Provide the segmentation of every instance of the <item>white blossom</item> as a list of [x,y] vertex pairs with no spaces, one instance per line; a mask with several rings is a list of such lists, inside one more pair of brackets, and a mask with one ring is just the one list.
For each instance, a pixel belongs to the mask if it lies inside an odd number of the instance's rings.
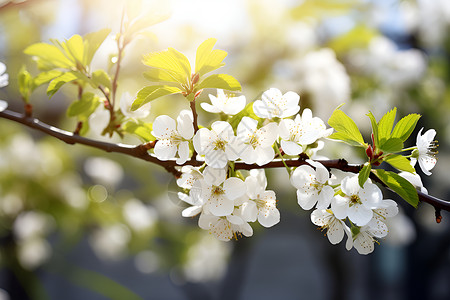
[[181,175],[176,181],[177,185],[181,188],[187,189],[191,189],[195,181],[203,178],[203,174],[198,170],[201,168],[188,165],[187,166],[183,166],[181,169],[182,174]]
[[204,128],[199,129],[195,135],[193,140],[194,148],[199,155],[204,155],[206,164],[215,168],[222,168],[226,166],[228,162],[236,160],[239,156],[239,151],[234,134],[233,129],[229,123],[222,121],[216,121],[211,126],[211,130]]
[[421,170],[427,175],[431,175],[430,170],[436,165],[437,161],[435,154],[438,153],[433,150],[437,147],[435,140],[434,139],[436,132],[434,129],[430,129],[421,135],[423,128],[421,128],[417,136],[417,151],[413,151],[411,161],[412,165],[414,166],[418,160]]
[[304,150],[302,146],[304,146],[312,144],[320,138],[330,135],[333,129],[327,129],[323,121],[317,117],[312,117],[312,113],[310,109],[304,109],[302,116],[296,114],[295,120],[289,119],[284,119],[280,121],[279,128],[279,133],[281,140],[281,146],[284,152],[289,155],[298,155]]
[[341,191],[346,196],[336,195],[331,202],[331,208],[336,217],[340,219],[349,218],[351,222],[359,226],[364,226],[372,219],[373,215],[372,209],[376,209],[380,207],[382,202],[382,194],[380,189],[374,184],[369,181],[371,180],[366,181],[362,189],[358,182],[358,174],[345,177],[341,184]]
[[308,210],[312,208],[317,202],[317,209],[325,209],[329,206],[334,195],[334,189],[328,185],[328,180],[330,179],[330,175],[327,169],[320,163],[308,159],[307,161],[309,165],[302,165],[295,169],[290,179],[291,183],[297,190],[297,195],[298,203],[303,209]]
[[157,158],[161,160],[168,160],[176,157],[176,153],[178,152],[178,157],[176,161],[177,164],[182,164],[188,160],[189,156],[189,141],[192,137],[194,133],[192,112],[186,110],[182,110],[177,118],[177,123],[170,117],[166,115],[159,116],[154,120],[152,135],[158,140],[155,145],[154,152]]
[[205,211],[215,216],[225,216],[229,215],[233,212],[235,205],[235,200],[244,195],[246,191],[246,185],[241,179],[234,177],[226,178],[227,173],[225,169],[217,169],[207,166],[203,173],[203,179],[197,180],[190,191],[190,198],[186,198],[184,201],[194,206],[183,211],[183,216],[193,216],[197,214],[201,211]]
[[208,112],[214,113],[218,113],[222,112],[229,115],[234,115],[238,113],[244,109],[246,102],[246,98],[242,95],[237,97],[226,95],[222,89],[217,89],[217,97],[213,95],[209,95],[212,105],[207,103],[202,103],[200,104],[203,109]]
[[285,118],[296,114],[300,109],[298,104],[300,97],[297,93],[290,91],[283,95],[279,89],[275,88],[271,88],[262,94],[261,100],[256,100],[253,105],[253,111],[258,117],[263,118],[271,119],[275,117],[281,118]]
[[278,136],[278,125],[273,122],[267,124],[257,130],[257,121],[248,117],[243,117],[237,128],[237,139],[242,146],[239,146],[239,156],[245,163],[250,164],[256,163],[261,166],[269,162],[274,158],[275,154],[272,146]]
[[201,213],[198,223],[200,228],[207,230],[218,239],[222,241],[230,241],[233,237],[237,238],[237,233],[241,233],[245,236],[248,237],[253,235],[253,230],[250,225],[246,222],[239,216],[235,215],[231,215],[225,216],[220,217],[205,213]]
[[330,209],[315,209],[311,214],[311,219],[312,223],[322,228],[327,230],[327,236],[331,244],[337,244],[341,242],[344,236],[344,232],[347,225],[341,220],[335,217],[333,213]]
[[280,222],[280,214],[276,206],[276,196],[274,191],[270,190],[265,190],[267,186],[267,180],[264,173],[264,170],[251,170],[251,175],[246,178],[245,181],[247,188],[247,196],[249,197],[249,201],[243,204],[244,206],[241,210],[248,211],[253,211],[254,218],[250,221],[255,221],[257,215],[258,222],[265,227],[270,227]]

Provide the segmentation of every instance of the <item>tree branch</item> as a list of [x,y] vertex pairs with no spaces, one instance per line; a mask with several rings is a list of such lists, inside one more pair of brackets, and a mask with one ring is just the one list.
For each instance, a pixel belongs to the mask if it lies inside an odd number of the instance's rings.
[[[176,177],[179,177],[182,173],[174,167],[181,167],[181,165],[177,165],[175,160],[162,161],[153,156],[148,153],[148,146],[145,144],[134,146],[135,145],[117,144],[98,141],[80,136],[44,123],[37,119],[9,110],[0,111],[0,118],[8,119],[45,133],[69,144],[81,144],[103,150],[107,152],[113,152],[125,154],[140,159],[156,164],[164,168]],[[338,169],[347,172],[358,173],[361,169],[363,165],[358,165],[348,164],[346,160],[342,159],[336,159],[334,160],[319,160],[320,163],[329,169]],[[435,197],[418,191],[420,201],[426,202],[433,206],[438,210],[443,210],[450,211],[450,202]],[[260,169],[285,167],[281,160],[276,160],[261,166],[254,164],[246,164],[242,162],[235,162],[235,170],[243,170]],[[286,165],[290,167],[296,167],[307,164],[304,156],[294,160],[285,160]],[[201,166],[205,162],[192,159],[187,161],[184,165]],[[387,186],[373,174],[370,175],[372,179],[387,188]]]

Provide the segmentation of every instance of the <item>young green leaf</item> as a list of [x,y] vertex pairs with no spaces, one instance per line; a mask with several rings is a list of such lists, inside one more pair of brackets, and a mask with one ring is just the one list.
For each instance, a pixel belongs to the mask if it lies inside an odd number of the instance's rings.
[[409,114],[401,119],[395,126],[391,136],[395,138],[398,138],[404,142],[405,141],[406,141],[413,131],[417,123],[421,116],[422,115],[416,114]]
[[363,188],[364,183],[366,182],[369,177],[369,176],[371,172],[371,167],[372,167],[370,163],[365,163],[363,167],[360,171],[358,175],[358,182],[361,188]]
[[239,91],[241,90],[241,86],[239,82],[233,76],[226,74],[214,74],[207,77],[200,83],[198,85],[196,89],[199,90],[206,88],[214,88],[227,90],[234,91]]
[[417,207],[419,202],[417,191],[413,185],[410,182],[394,172],[386,171],[382,169],[374,170],[378,178],[391,189],[399,195],[406,201],[414,207]]
[[180,84],[184,84],[188,83],[190,78],[191,74],[190,64],[188,60],[183,54],[172,48],[168,48],[170,49],[164,51],[152,53],[145,55],[143,59],[143,63],[148,66],[166,71],[170,76]]
[[37,75],[34,79],[34,84],[37,86],[47,83],[60,76],[63,74],[64,74],[64,72],[59,70],[49,70],[51,71],[42,72]]
[[101,30],[94,32],[86,34],[83,38],[84,48],[84,54],[82,62],[86,65],[89,66],[96,52],[101,45],[109,34],[110,34],[111,30],[112,29],[101,29]]
[[363,138],[357,126],[354,121],[343,112],[339,109],[335,109],[332,115],[328,120],[328,124],[336,130],[337,132],[328,137],[332,139],[337,139],[347,143],[351,142],[353,145],[362,146],[364,147],[365,145]]
[[81,99],[73,102],[71,104],[68,108],[66,113],[68,117],[78,117],[82,121],[86,121],[90,115],[94,112],[100,103],[99,97],[92,93],[88,92],[83,94]]
[[177,93],[181,93],[181,92],[180,88],[163,85],[156,85],[154,86],[149,86],[145,87],[138,92],[137,97],[134,101],[131,108],[132,111],[136,110],[145,104],[160,97],[168,95]]
[[372,113],[372,112],[369,111],[369,113],[367,115],[370,119],[372,127],[372,131],[374,139],[375,147],[378,148],[379,146],[379,136],[378,131],[379,131],[377,122],[375,118]]
[[143,76],[148,80],[152,82],[169,83],[174,83],[178,84],[179,83],[177,79],[173,76],[171,72],[166,70],[161,69],[151,68],[151,69],[143,73]]
[[75,34],[65,42],[63,43],[57,42],[60,44],[67,54],[71,56],[73,61],[84,66],[83,62],[84,52],[84,45],[83,40],[81,36],[77,34]]
[[24,50],[24,53],[31,56],[34,56],[36,60],[38,68],[42,70],[46,71],[57,68],[62,68],[69,69],[75,67],[75,63],[65,56],[63,52],[56,46],[45,43],[37,43],[31,45]]
[[196,56],[195,69],[195,73],[198,73],[200,77],[207,73],[215,70],[225,65],[223,62],[224,58],[227,56],[227,52],[222,50],[212,50],[217,40],[213,38],[209,38],[200,45],[197,50]]
[[92,75],[91,81],[94,83],[95,87],[95,88],[99,86],[103,86],[111,90],[112,88],[111,80],[108,74],[103,70],[97,70],[93,72]]
[[388,163],[393,167],[401,171],[404,171],[414,173],[415,169],[411,166],[410,161],[405,157],[401,155],[397,155],[393,154],[388,156],[383,160]]
[[34,81],[31,75],[23,66],[18,75],[19,91],[21,95],[23,100],[27,103],[29,102],[29,96],[30,98],[31,93],[35,88],[36,87],[34,83]]
[[386,140],[382,140],[380,146],[379,145],[380,150],[386,153],[391,153],[400,152],[403,148],[403,142],[401,139],[397,138],[390,138]]
[[385,114],[380,120],[378,124],[379,140],[381,144],[384,140],[385,140],[389,139],[391,135],[392,130],[395,119],[396,113],[397,108],[395,108]]
[[63,85],[67,83],[75,80],[78,79],[77,75],[73,72],[67,72],[57,77],[51,81],[47,89],[47,95],[51,98]]
[[151,134],[152,128],[152,124],[150,123],[143,123],[141,122],[137,123],[133,121],[130,121],[124,124],[123,123],[122,129],[126,132],[128,133],[137,135],[144,142],[154,141],[155,137]]

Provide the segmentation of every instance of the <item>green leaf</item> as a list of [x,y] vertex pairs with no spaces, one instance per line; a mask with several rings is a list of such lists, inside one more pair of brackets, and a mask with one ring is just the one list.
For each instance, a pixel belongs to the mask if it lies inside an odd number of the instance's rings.
[[160,97],[168,95],[177,93],[181,93],[180,89],[176,87],[167,86],[163,85],[157,85],[153,86],[149,86],[145,87],[138,92],[137,97],[134,101],[131,108],[132,111],[136,110],[145,104]]
[[416,114],[409,114],[401,119],[395,126],[391,136],[395,138],[398,138],[403,141],[403,142],[407,140],[413,131],[417,123],[421,116],[422,115]]
[[213,50],[213,46],[214,46],[217,40],[213,38],[209,38],[202,43],[197,49],[195,67],[195,72],[202,76],[207,73],[215,70],[225,65],[223,61],[227,55],[227,52],[222,50]]
[[35,88],[34,80],[33,79],[30,73],[26,70],[24,66],[23,66],[20,71],[18,75],[18,77],[19,91],[21,95],[23,100],[27,103],[29,102],[29,99],[32,92]]
[[388,163],[393,167],[401,171],[404,171],[414,173],[415,169],[411,166],[410,161],[405,157],[401,155],[389,155],[383,160]]
[[358,146],[365,146],[363,138],[357,126],[354,121],[343,112],[339,109],[335,109],[332,115],[328,120],[328,124],[338,132],[333,134],[328,138],[341,140],[347,143],[351,143]]
[[47,89],[47,95],[51,98],[63,85],[67,83],[75,80],[78,79],[77,75],[73,72],[67,72],[62,75],[57,77],[51,81]]
[[347,134],[346,133],[338,132],[334,132],[334,133],[327,137],[327,138],[343,142],[352,146],[360,146],[362,145],[358,142],[353,140],[354,139],[349,138]]
[[95,84],[95,88],[97,88],[99,86],[103,86],[109,89],[110,91],[112,88],[111,79],[107,73],[103,70],[97,70],[93,72],[92,75],[91,81]]
[[371,168],[372,167],[370,163],[365,163],[363,167],[360,171],[358,175],[358,182],[361,188],[363,188],[364,184],[370,176]]
[[172,48],[168,48],[170,49],[164,51],[152,53],[145,55],[143,59],[143,63],[148,66],[166,71],[173,79],[175,81],[181,84],[186,84],[190,81],[191,73],[190,64],[188,60],[183,54]]
[[201,82],[200,82],[196,88],[196,90],[200,90],[206,88],[214,88],[227,90],[234,91],[239,91],[241,90],[241,86],[239,82],[232,76],[227,74],[214,74],[207,77]]
[[57,46],[44,43],[37,43],[31,45],[24,50],[24,53],[28,55],[34,56],[37,62],[38,68],[41,70],[50,70],[56,68],[62,68],[69,69],[75,67],[75,63],[66,57],[64,54]]
[[37,75],[34,80],[34,85],[35,83],[36,87],[47,83],[51,81],[57,77],[61,76],[64,72],[59,70],[49,70],[51,71],[42,72]]
[[141,122],[137,123],[133,121],[130,121],[124,124],[123,123],[122,129],[126,132],[132,134],[134,134],[141,138],[143,142],[155,141],[155,137],[151,134],[152,128],[152,124],[150,123],[143,123]]
[[392,130],[396,115],[396,108],[395,108],[385,114],[380,120],[378,124],[379,139],[380,141],[389,139],[391,135]]
[[403,148],[403,143],[401,139],[397,138],[391,138],[389,139],[380,141],[380,150],[386,153],[391,153],[400,152]]
[[382,169],[374,170],[378,178],[388,187],[395,192],[411,205],[417,208],[419,201],[417,191],[413,185],[407,180],[395,173],[394,172],[386,171]]
[[100,103],[99,97],[92,93],[88,92],[83,94],[81,99],[78,100],[71,103],[67,110],[66,115],[69,117],[78,117],[82,121],[86,121],[90,115],[94,112]]
[[93,58],[93,57],[98,49],[104,41],[111,31],[111,29],[101,29],[101,30],[94,32],[86,34],[83,39],[84,41],[84,49],[83,64],[89,66]]
[[372,113],[372,112],[369,111],[369,112],[367,115],[370,119],[372,127],[372,131],[374,138],[375,145],[374,145],[377,149],[379,146],[379,131],[377,122],[375,118]]
[[148,80],[152,82],[165,82],[169,83],[173,82],[174,83],[178,83],[178,81],[172,76],[170,72],[162,69],[151,68],[151,69],[143,73],[143,76]]
[[80,35],[76,34],[75,34],[64,43],[60,43],[65,51],[66,51],[66,53],[72,57],[74,61],[84,65],[83,63],[84,53],[84,46],[83,39]]

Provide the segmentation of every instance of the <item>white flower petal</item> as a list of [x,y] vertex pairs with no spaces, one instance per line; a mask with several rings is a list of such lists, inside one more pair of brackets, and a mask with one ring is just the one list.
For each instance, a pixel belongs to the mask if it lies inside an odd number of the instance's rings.
[[209,184],[210,185],[218,186],[222,184],[225,181],[227,172],[224,168],[215,168],[208,166],[204,169],[203,174],[205,182]]
[[170,117],[166,115],[159,115],[155,120],[153,124],[153,130],[152,134],[158,139],[168,138],[172,132],[176,130],[176,125],[175,120],[174,120]]
[[327,236],[331,244],[337,244],[341,242],[344,236],[344,229],[341,221],[335,218],[334,217],[334,221],[329,225],[327,232]]
[[211,213],[212,214],[216,216],[225,216],[229,215],[233,212],[234,208],[234,201],[233,201],[229,199],[224,195],[215,195],[211,194],[208,201],[206,205],[208,209]]
[[372,210],[367,208],[363,205],[356,203],[348,208],[348,217],[352,222],[358,226],[363,226],[367,224],[372,218],[373,216],[373,212]]
[[192,112],[188,110],[182,110],[177,118],[177,129],[180,134],[184,139],[188,140],[192,138],[194,134],[193,121],[193,119]]
[[349,208],[349,204],[347,199],[339,195],[335,195],[331,201],[331,209],[336,218],[340,219],[344,219],[347,217],[347,213]]
[[360,189],[359,183],[358,180],[358,175],[356,174],[354,175],[348,176],[343,179],[341,185],[341,189],[343,193],[349,196],[353,195],[357,195],[357,194]]
[[192,206],[187,208],[182,211],[182,216],[185,217],[192,217],[198,215],[202,210],[202,206]]
[[264,165],[272,161],[275,155],[275,153],[272,147],[259,147],[255,149],[256,160],[255,163],[260,166]]
[[240,179],[236,177],[233,177],[226,179],[223,185],[223,188],[227,197],[231,200],[234,200],[242,196],[246,193],[247,189],[247,187],[244,182]]
[[185,163],[188,160],[189,156],[189,143],[186,141],[184,141],[179,144],[178,149],[179,158],[177,158],[176,163],[180,165]]
[[220,113],[221,111],[221,110],[214,106],[210,104],[203,102],[204,103],[200,103],[200,106],[206,111],[212,113]]
[[177,151],[177,146],[174,145],[170,140],[166,139],[162,139],[157,141],[154,148],[154,152],[157,158],[161,160],[167,160],[175,158],[175,155]]

